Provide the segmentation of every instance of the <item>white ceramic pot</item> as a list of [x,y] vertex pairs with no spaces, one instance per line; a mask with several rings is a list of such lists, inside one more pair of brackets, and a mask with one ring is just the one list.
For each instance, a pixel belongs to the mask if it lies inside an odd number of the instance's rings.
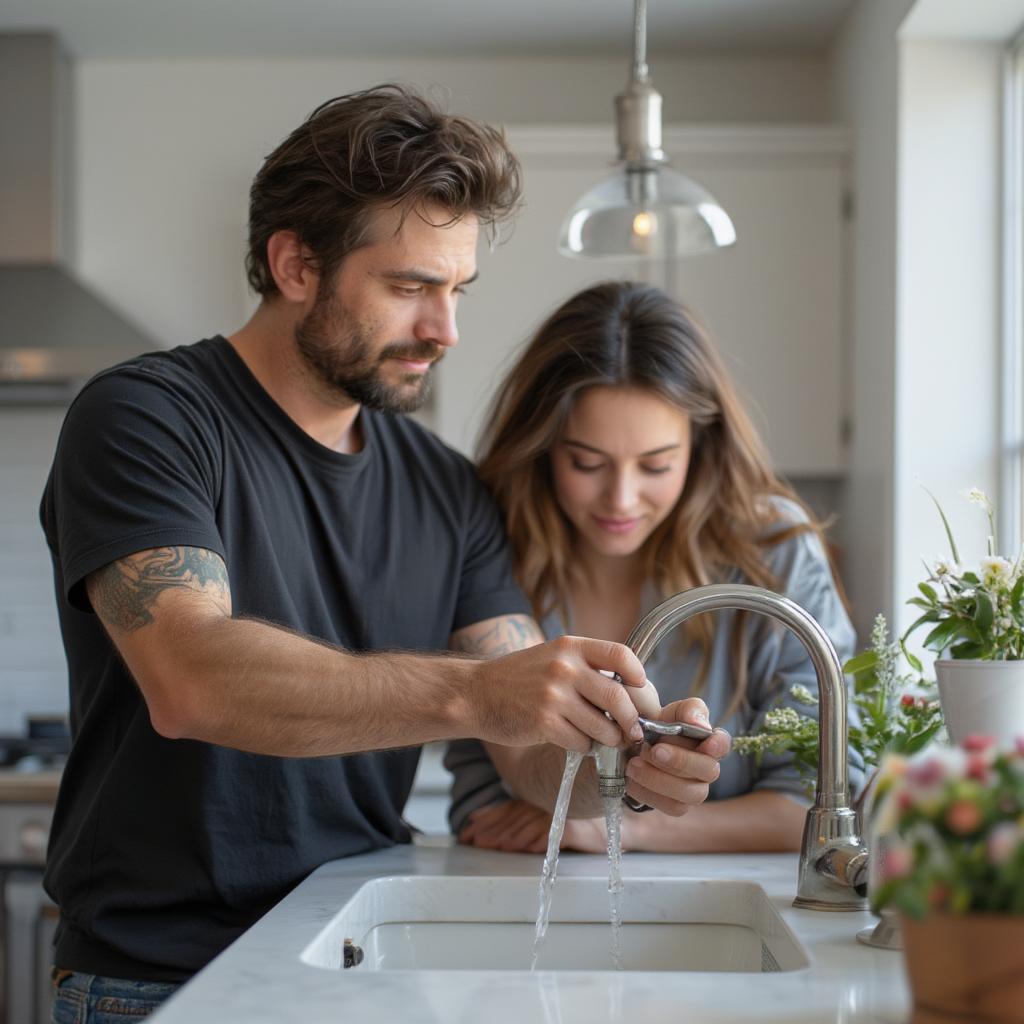
[[957,744],[971,734],[994,736],[1001,745],[1012,745],[1018,736],[1024,736],[1024,661],[940,660],[935,662],[940,701],[950,739]]

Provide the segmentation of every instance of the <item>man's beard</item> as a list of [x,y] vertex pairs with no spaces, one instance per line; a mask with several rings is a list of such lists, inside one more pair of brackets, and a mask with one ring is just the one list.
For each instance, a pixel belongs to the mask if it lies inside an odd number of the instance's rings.
[[436,363],[443,355],[442,347],[431,342],[390,343],[374,355],[373,329],[353,318],[336,297],[320,295],[311,310],[295,329],[296,347],[307,366],[321,382],[352,400],[373,410],[396,413],[413,412],[421,407],[429,395],[431,372],[405,374],[398,384],[389,384],[381,377],[381,369],[386,359],[429,360]]

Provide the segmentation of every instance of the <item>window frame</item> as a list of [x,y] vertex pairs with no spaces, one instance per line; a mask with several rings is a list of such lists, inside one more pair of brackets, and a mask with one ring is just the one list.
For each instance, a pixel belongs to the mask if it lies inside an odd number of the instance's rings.
[[1019,554],[1024,533],[1024,30],[1009,44],[1004,61],[1003,160],[1003,281],[1001,365],[1001,442],[1000,446],[999,549],[1012,559]]

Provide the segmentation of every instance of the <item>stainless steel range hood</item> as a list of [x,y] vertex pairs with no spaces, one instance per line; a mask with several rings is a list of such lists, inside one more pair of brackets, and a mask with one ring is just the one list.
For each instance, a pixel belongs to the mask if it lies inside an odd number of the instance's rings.
[[151,339],[79,281],[69,267],[73,244],[74,211],[71,78],[69,64],[55,35],[42,32],[0,33],[0,405],[68,402],[84,381],[100,369],[157,347]]

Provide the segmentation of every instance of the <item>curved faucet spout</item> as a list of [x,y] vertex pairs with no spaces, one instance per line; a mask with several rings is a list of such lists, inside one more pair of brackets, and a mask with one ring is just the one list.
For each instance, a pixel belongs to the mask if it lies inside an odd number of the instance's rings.
[[819,807],[846,807],[849,803],[847,748],[847,712],[845,682],[838,656],[830,640],[818,622],[796,603],[767,589],[745,584],[713,584],[686,591],[669,598],[646,615],[632,631],[626,642],[642,663],[646,662],[664,637],[683,622],[698,614],[721,610],[744,610],[769,616],[785,625],[798,637],[809,654],[817,676],[820,694],[819,729],[819,766],[815,803]]
[[860,839],[859,815],[851,809],[847,766],[847,695],[841,664],[830,639],[814,618],[793,601],[766,589],[744,584],[712,584],[672,596],[647,614],[631,633],[626,643],[644,664],[662,639],[680,624],[699,613],[721,610],[744,610],[766,615],[782,623],[797,636],[808,652],[817,676],[819,688],[819,767],[814,806],[808,810],[800,860],[796,905],[808,908],[835,910],[864,908],[862,870],[867,850]]

